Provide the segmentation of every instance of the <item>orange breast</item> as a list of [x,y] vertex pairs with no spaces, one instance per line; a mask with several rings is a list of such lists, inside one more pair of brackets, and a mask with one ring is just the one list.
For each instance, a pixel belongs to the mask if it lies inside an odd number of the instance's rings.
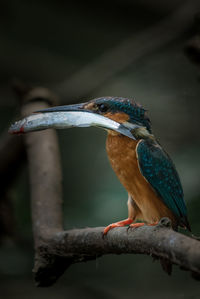
[[133,140],[125,136],[119,135],[114,135],[109,133],[107,138],[106,147],[108,156],[112,167],[119,179],[122,184],[131,196],[139,208],[141,212],[142,218],[145,222],[151,223],[159,221],[163,217],[169,217],[174,224],[176,222],[173,214],[167,207],[156,193],[151,186],[143,176],[139,170],[137,158],[136,153],[136,148],[138,141]]

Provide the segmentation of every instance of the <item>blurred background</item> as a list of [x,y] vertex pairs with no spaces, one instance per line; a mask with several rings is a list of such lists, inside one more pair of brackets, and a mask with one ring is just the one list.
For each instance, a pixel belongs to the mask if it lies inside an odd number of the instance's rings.
[[[0,0],[0,128],[1,132],[0,153],[6,138],[9,124],[20,115],[20,107],[12,87],[13,82],[17,79],[33,86],[41,86],[49,88],[59,97],[60,104],[79,102],[100,96],[118,96],[131,97],[142,104],[149,112],[155,135],[173,159],[179,172],[183,186],[193,233],[199,236],[200,232],[199,210],[200,206],[200,163],[199,98],[200,94],[199,59],[200,6],[199,1],[170,0],[166,1],[150,0],[71,1],[55,0],[6,1]],[[155,298],[200,298],[200,284],[187,273],[174,266],[173,276],[169,277],[162,271],[159,262],[153,262],[150,257],[141,255],[107,256],[88,263],[73,265],[54,286],[44,289],[35,288],[31,272],[34,259],[29,192],[28,167],[26,158],[19,161],[21,167],[13,181],[13,174],[20,165],[15,165],[3,182],[0,202],[0,294],[1,298],[91,298]],[[127,194],[110,167],[105,150],[106,132],[88,127],[87,129],[71,129],[58,132],[62,159],[64,196],[65,228],[105,226],[115,221],[123,219],[127,216]],[[3,169],[4,156],[1,156],[0,169]]]

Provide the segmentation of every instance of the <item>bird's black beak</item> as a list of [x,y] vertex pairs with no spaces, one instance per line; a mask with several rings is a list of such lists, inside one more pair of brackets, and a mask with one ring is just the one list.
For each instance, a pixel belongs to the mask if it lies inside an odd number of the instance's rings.
[[83,111],[92,112],[92,111],[85,109],[84,110],[84,106],[88,103],[81,103],[79,104],[65,105],[61,106],[57,106],[44,109],[36,111],[34,112],[37,113],[44,113],[55,112],[59,112],[76,111]]

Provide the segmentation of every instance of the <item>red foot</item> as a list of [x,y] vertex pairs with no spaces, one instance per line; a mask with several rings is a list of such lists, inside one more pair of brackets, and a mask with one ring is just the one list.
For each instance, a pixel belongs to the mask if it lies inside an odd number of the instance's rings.
[[149,226],[155,226],[159,223],[157,222],[159,221],[155,222],[151,224],[146,224]]
[[156,222],[154,223],[147,224],[143,223],[134,223],[129,225],[129,228],[135,228],[140,227],[146,225],[150,226],[154,226],[158,224],[158,222]]
[[110,229],[112,229],[116,227],[123,227],[123,226],[131,224],[133,221],[132,219],[128,218],[127,219],[114,223],[111,224],[106,227],[103,232],[103,235],[106,235]]
[[137,228],[145,225],[145,223],[132,223],[134,224],[130,224],[129,228]]

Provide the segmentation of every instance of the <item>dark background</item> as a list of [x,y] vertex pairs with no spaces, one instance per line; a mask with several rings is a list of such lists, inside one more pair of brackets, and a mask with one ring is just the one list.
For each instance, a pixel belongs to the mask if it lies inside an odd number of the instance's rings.
[[[200,200],[199,110],[200,106],[199,99],[200,91],[199,66],[192,63],[186,54],[188,43],[192,37],[198,33],[198,1],[185,1],[177,0],[169,1],[149,0],[133,1],[129,0],[107,1],[13,1],[0,1],[0,128],[2,133],[7,129],[11,121],[19,116],[19,107],[12,88],[12,82],[16,78],[35,86],[44,86],[49,88],[59,96],[61,104],[82,101],[95,97],[108,95],[132,97],[148,109],[155,135],[174,160],[182,180],[191,224],[194,234],[198,235],[200,230],[199,214]],[[65,275],[51,288],[41,289],[35,287],[31,272],[33,265],[33,251],[29,195],[28,169],[26,164],[11,188],[7,191],[12,200],[14,212],[14,237],[8,236],[1,241],[0,252],[0,298],[148,298],[200,298],[200,284],[191,278],[189,273],[174,267],[173,275],[169,278],[161,269],[160,264],[145,256],[106,256],[96,261],[74,265],[66,271]],[[65,228],[103,226],[126,217],[127,213],[127,195],[112,171],[105,152],[106,132],[90,127],[89,129],[72,129],[58,132],[61,150],[64,181],[64,192]],[[163,26],[163,19],[167,25],[166,30],[161,29],[159,43],[155,37],[155,28],[159,29]],[[178,19],[180,11],[185,14],[182,22]],[[175,13],[174,19],[168,16]],[[169,29],[171,22],[173,26]]]

